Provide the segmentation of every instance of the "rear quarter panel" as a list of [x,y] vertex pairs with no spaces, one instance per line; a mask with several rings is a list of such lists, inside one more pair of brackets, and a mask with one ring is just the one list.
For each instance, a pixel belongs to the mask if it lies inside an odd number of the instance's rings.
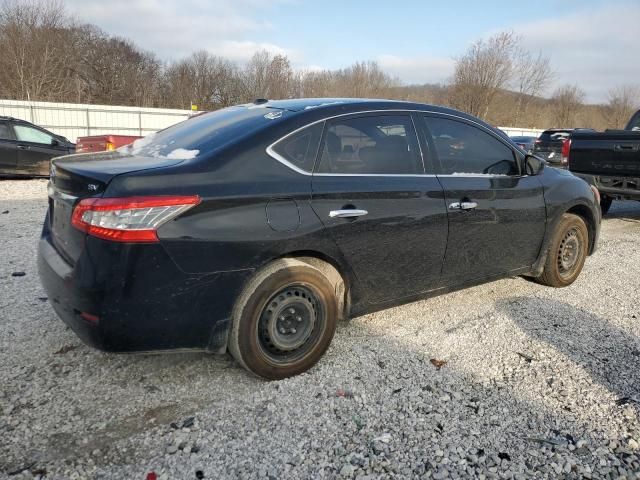
[[177,166],[116,176],[109,186],[105,196],[150,195],[200,195],[202,202],[176,219],[160,227],[158,234],[162,245],[181,270],[191,274],[254,270],[277,258],[292,254],[309,254],[329,259],[351,282],[353,276],[336,245],[311,207],[311,176],[301,174],[292,170],[266,154],[266,147],[283,133],[279,130],[255,137],[253,142],[233,146],[206,158],[185,162]]

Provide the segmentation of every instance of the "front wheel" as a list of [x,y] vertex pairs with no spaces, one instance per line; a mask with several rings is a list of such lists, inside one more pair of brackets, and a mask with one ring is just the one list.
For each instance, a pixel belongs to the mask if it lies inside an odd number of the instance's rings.
[[554,287],[564,287],[573,283],[582,271],[589,247],[589,239],[587,227],[583,219],[575,214],[564,214],[556,228],[547,256],[543,272],[536,280],[542,284]]
[[322,269],[297,259],[285,258],[273,262],[259,271],[247,285],[238,299],[234,308],[229,341],[229,351],[236,361],[250,372],[268,379],[281,379],[302,373],[317,363],[327,349],[333,337],[339,315],[336,292],[339,291]]

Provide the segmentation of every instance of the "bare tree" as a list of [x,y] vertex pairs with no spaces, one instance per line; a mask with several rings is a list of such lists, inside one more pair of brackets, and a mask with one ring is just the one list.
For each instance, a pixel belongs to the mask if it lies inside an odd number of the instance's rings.
[[630,117],[640,105],[640,88],[636,85],[623,85],[610,90],[608,94],[608,104],[604,110],[605,117],[609,125],[609,128],[624,128]]
[[152,106],[158,104],[158,93],[161,65],[154,55],[140,50],[128,40],[110,36],[94,26],[86,25],[72,30],[78,39],[75,43],[74,60],[72,66],[74,73],[80,80],[83,95],[91,102],[111,104],[132,104],[138,106]]
[[164,92],[165,104],[179,108],[189,108],[191,104],[195,104],[201,109],[213,110],[219,108],[229,106],[242,100],[242,94],[238,68],[236,64],[220,57],[212,55],[205,51],[199,51],[187,58],[172,64],[167,68],[164,77]]
[[289,60],[286,56],[280,55],[273,56],[266,50],[256,52],[246,66],[242,74],[246,99],[251,100],[257,98],[265,98],[274,99],[289,98],[292,92],[295,88],[295,76]]
[[553,76],[550,64],[550,58],[543,56],[541,52],[536,56],[521,48],[519,48],[515,58],[514,77],[518,95],[516,104],[514,110],[513,125],[519,127],[522,115],[526,116],[528,108],[533,98],[541,94],[550,82]]
[[358,98],[367,97],[372,97],[372,98],[384,96],[387,91],[399,82],[384,72],[383,72],[377,63],[372,61],[366,62],[357,62],[345,69],[337,71],[334,76],[335,88],[342,94],[338,95]]
[[582,106],[585,95],[583,91],[576,85],[565,85],[558,88],[552,97],[551,109],[555,126],[565,128],[575,127],[576,117],[578,112]]
[[493,36],[486,41],[480,40],[473,44],[465,54],[456,61],[451,88],[451,103],[456,107],[473,115],[486,118],[488,114],[490,106],[498,91],[506,87],[513,75],[514,67],[514,55],[518,46],[518,39],[513,32],[503,32]]
[[72,23],[61,3],[55,0],[19,2],[15,0],[10,0],[0,4],[0,45],[2,46],[0,56],[0,84],[7,94],[19,99],[55,100],[66,95],[72,90],[69,50],[70,39],[68,27]]

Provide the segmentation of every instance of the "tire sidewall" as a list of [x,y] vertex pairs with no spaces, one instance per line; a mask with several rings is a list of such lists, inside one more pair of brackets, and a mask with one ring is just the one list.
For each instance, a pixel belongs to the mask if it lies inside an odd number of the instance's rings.
[[[586,259],[589,246],[589,237],[587,227],[584,221],[578,216],[565,214],[559,224],[549,254],[549,259],[548,266],[552,271],[555,282],[560,286],[567,286],[573,283],[581,273]],[[561,276],[558,264],[558,257],[560,246],[566,234],[572,227],[577,229],[580,242],[580,256],[573,268],[573,273],[569,276]]]
[[[329,346],[334,334],[338,315],[336,298],[332,285],[320,271],[310,266],[304,266],[300,265],[279,269],[261,281],[249,295],[247,300],[238,313],[236,329],[238,354],[242,357],[241,362],[248,370],[257,375],[269,379],[280,379],[296,375],[309,369],[320,359]],[[265,306],[275,293],[290,285],[300,285],[310,289],[323,306],[324,316],[317,342],[305,356],[293,363],[285,364],[277,364],[270,360],[263,351],[258,336],[258,322]]]

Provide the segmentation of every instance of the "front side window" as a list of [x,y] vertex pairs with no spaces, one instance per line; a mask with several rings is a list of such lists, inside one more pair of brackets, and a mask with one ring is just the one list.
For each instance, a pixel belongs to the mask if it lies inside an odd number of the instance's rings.
[[381,115],[359,117],[333,121],[328,123],[322,148],[322,154],[316,173],[359,174],[421,174],[423,170],[413,123],[409,115]]
[[312,171],[317,154],[319,142],[322,135],[323,123],[321,122],[299,131],[277,142],[273,147],[273,151],[290,163],[301,170],[308,172]]
[[14,129],[16,137],[18,141],[34,143],[40,144],[51,145],[52,141],[54,137],[38,129],[34,128],[24,125],[14,125]]
[[496,138],[478,128],[462,122],[438,117],[425,117],[440,161],[442,174],[463,176],[471,174],[504,175],[518,175],[518,170],[514,155],[511,149]]

